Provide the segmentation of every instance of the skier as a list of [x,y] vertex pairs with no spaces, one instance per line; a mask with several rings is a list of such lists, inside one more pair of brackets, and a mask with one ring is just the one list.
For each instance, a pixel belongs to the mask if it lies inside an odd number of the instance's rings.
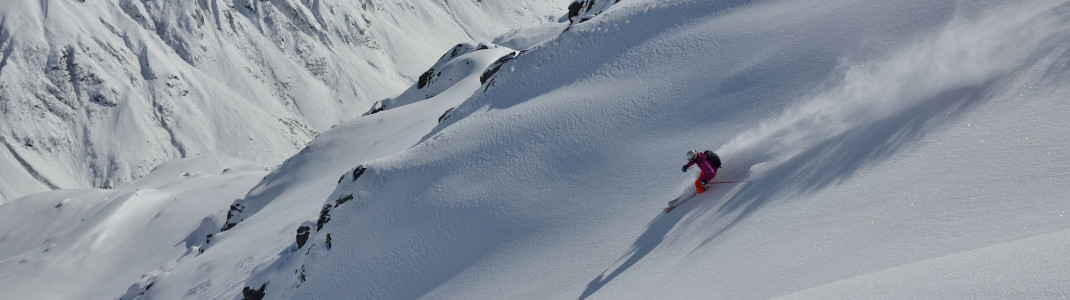
[[689,162],[682,167],[682,171],[686,173],[691,166],[697,164],[702,173],[695,182],[696,192],[700,194],[706,191],[706,184],[714,179],[717,174],[717,170],[722,166],[719,157],[713,152],[709,150],[702,152],[698,152],[695,150],[690,150],[686,153]]

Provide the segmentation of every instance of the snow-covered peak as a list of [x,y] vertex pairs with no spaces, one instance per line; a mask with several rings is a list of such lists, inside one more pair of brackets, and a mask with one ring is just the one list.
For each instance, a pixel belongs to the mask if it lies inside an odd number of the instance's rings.
[[6,179],[0,183],[0,202],[45,189],[89,187],[112,187],[143,175],[157,165],[176,158],[215,155],[237,157],[275,165],[302,148],[313,136],[339,122],[360,116],[373,102],[395,96],[413,83],[443,51],[460,42],[485,42],[512,29],[554,21],[563,14],[565,3],[561,0],[352,2],[344,1],[147,1],[141,0],[79,1],[5,1],[0,4],[0,134],[0,173]]

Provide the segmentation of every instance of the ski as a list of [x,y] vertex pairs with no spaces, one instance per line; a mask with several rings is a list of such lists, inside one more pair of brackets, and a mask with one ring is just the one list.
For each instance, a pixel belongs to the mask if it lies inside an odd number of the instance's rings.
[[664,209],[664,213],[669,213],[678,206],[674,205],[670,205]]
[[664,209],[665,214],[670,212],[685,202],[697,196],[693,195],[687,198],[679,197],[673,200],[669,201],[668,205],[669,206]]
[[[686,197],[682,196],[668,202],[668,207],[664,208],[664,213],[669,213],[677,207],[691,199],[697,197],[697,195],[690,195],[690,197]],[[714,184],[729,183],[739,183],[750,182],[748,181],[717,181],[715,182],[707,182],[706,185],[707,186]]]

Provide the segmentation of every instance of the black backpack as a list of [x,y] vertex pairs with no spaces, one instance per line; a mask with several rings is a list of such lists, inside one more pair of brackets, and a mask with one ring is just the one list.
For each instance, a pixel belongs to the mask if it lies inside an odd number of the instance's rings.
[[721,161],[717,154],[709,150],[707,150],[703,152],[706,156],[706,159],[710,162],[711,166],[715,169],[719,169],[721,166]]

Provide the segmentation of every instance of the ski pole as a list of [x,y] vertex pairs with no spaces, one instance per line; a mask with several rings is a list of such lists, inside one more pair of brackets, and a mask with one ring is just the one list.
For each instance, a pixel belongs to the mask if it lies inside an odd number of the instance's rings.
[[707,182],[707,184],[711,184],[726,183],[737,183],[750,182],[748,181],[719,181],[715,182]]

